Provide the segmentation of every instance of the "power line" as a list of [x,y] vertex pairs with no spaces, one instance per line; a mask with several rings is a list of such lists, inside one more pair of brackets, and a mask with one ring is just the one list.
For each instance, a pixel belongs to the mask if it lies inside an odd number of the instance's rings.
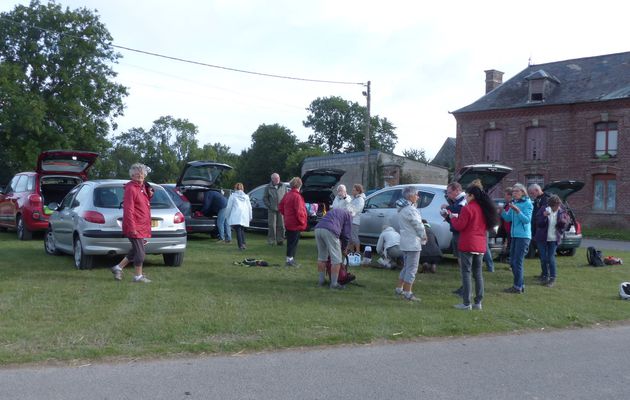
[[[218,65],[166,55],[148,51],[136,49],[111,43],[108,46],[124,50],[152,56],[176,61],[196,65],[236,72],[273,78],[293,80],[321,83],[351,85],[360,85],[365,86],[365,83],[361,82],[338,81],[306,78],[259,72],[246,70]],[[0,19],[41,31],[60,35],[82,40],[84,39],[74,35],[39,27],[34,25],[30,25],[23,22],[16,21],[6,17],[0,17]]]

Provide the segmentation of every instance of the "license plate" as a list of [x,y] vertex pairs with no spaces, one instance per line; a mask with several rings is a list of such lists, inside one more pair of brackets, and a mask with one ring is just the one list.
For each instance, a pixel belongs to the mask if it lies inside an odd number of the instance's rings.
[[151,227],[158,227],[159,221],[157,220],[151,220]]

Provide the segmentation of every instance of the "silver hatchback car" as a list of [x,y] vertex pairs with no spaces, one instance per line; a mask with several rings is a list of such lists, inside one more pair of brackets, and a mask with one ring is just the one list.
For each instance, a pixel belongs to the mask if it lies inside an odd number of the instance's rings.
[[[45,250],[47,254],[56,255],[63,253],[74,255],[75,268],[80,269],[91,269],[96,255],[126,255],[131,247],[129,240],[122,235],[123,202],[124,186],[129,180],[97,180],[85,182],[73,188],[64,198],[60,204],[51,203],[48,207],[54,210],[49,220],[49,224],[45,237]],[[147,254],[162,254],[165,264],[171,266],[180,266],[183,262],[187,241],[184,215],[179,211],[167,193],[160,185],[151,184],[155,192],[151,202],[151,215],[152,237],[148,239],[145,250]]]

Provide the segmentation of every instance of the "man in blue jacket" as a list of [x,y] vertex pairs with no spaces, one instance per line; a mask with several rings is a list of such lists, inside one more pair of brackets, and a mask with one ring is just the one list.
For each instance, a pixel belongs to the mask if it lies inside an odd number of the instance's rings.
[[205,216],[210,217],[216,215],[216,223],[219,234],[219,241],[224,241],[227,243],[231,242],[231,229],[226,220],[225,212],[227,204],[227,200],[220,191],[208,190],[204,195],[202,210],[201,211]]

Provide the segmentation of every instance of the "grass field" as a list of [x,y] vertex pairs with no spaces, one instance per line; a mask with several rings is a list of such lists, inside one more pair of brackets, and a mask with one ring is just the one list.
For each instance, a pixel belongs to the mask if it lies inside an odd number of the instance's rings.
[[[75,271],[70,256],[49,256],[44,253],[42,238],[26,242],[17,241],[14,232],[0,232],[0,365],[40,362],[82,363],[86,360],[114,360],[130,358],[266,350],[293,347],[510,332],[524,330],[584,326],[628,319],[630,304],[618,299],[618,284],[630,279],[628,265],[588,268],[583,248],[575,257],[559,257],[559,275],[556,287],[547,289],[534,283],[534,276],[540,272],[537,260],[527,260],[525,269],[527,290],[524,295],[503,294],[502,289],[511,285],[512,276],[506,264],[496,263],[496,273],[485,273],[486,293],[482,311],[464,312],[451,307],[459,301],[451,292],[461,282],[454,259],[448,257],[435,274],[420,274],[414,290],[423,301],[412,305],[399,299],[393,294],[398,272],[364,267],[353,269],[363,287],[351,286],[346,290],[336,291],[316,287],[315,240],[311,233],[304,234],[298,249],[299,268],[284,268],[284,248],[267,246],[264,236],[247,232],[248,249],[241,253],[234,245],[219,244],[204,236],[190,236],[184,266],[177,268],[163,266],[161,256],[149,256],[145,272],[154,282],[150,284],[133,284],[128,270],[122,282],[113,281],[109,268],[116,260],[106,258],[98,259],[96,269]],[[250,267],[233,265],[246,257],[256,257],[282,266]],[[630,254],[619,252],[614,254],[630,261]]]

